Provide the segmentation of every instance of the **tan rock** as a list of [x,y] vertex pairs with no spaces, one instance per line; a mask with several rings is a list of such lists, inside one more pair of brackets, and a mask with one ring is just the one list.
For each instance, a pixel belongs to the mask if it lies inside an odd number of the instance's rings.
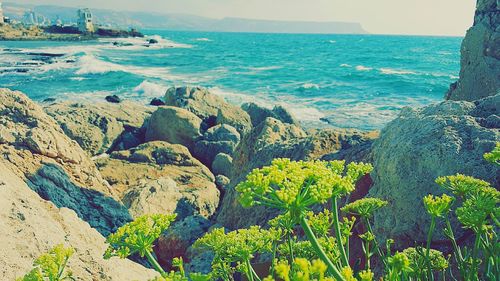
[[112,153],[109,157],[96,160],[102,174],[111,184],[114,189],[121,194],[124,202],[133,216],[137,216],[147,213],[170,213],[177,212],[180,218],[194,213],[208,218],[214,213],[219,203],[219,192],[214,184],[215,179],[212,173],[202,164],[191,156],[187,148],[181,145],[176,145],[160,141],[155,141],[143,144],[128,151],[120,151]]
[[200,128],[202,120],[192,113],[187,110],[181,108],[169,106],[161,106],[153,113],[149,121],[146,133],[146,141],[150,141],[159,140],[168,142],[174,144],[181,144],[191,149],[193,147],[195,139],[200,136]]
[[203,120],[204,124],[204,129],[207,129],[215,124],[211,124],[213,119],[216,119],[217,124],[227,124],[236,128],[241,133],[247,132],[251,127],[251,122],[250,117],[245,111],[238,107],[228,103],[222,98],[214,94],[210,93],[207,89],[199,87],[174,87],[169,89],[168,89],[165,95],[165,101],[167,105],[184,108],[193,113]]
[[[5,160],[8,167],[26,181],[28,185],[45,199],[50,200],[59,207],[67,207],[73,209],[80,217],[88,222],[102,233],[108,233],[129,220],[130,216],[124,207],[114,199],[108,184],[101,177],[94,164],[76,142],[67,137],[56,122],[43,111],[41,107],[34,103],[23,94],[5,89],[0,89],[0,131],[3,137],[0,143],[0,152]],[[95,206],[102,206],[97,210]]]
[[33,260],[58,244],[63,244],[67,247],[75,248],[75,253],[69,261],[67,268],[73,272],[76,280],[147,280],[156,276],[155,272],[131,261],[114,258],[105,261],[102,256],[107,246],[103,237],[87,223],[78,218],[75,212],[67,208],[58,208],[50,202],[43,200],[27,186],[23,179],[11,171],[6,167],[11,165],[0,160],[0,246],[0,280],[14,280],[28,272],[32,267]]
[[115,103],[100,102],[94,103],[79,103],[63,102],[51,104],[43,108],[45,112],[54,118],[69,137],[78,142],[83,149],[93,156],[106,152],[119,142],[119,138],[127,132],[140,128],[151,114],[153,109],[131,102],[125,101],[119,104]]

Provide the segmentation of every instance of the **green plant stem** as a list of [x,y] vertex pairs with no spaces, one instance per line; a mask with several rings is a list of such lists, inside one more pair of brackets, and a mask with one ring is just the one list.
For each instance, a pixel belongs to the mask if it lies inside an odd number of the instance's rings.
[[370,269],[370,241],[366,241],[365,244],[365,257],[366,263],[365,268],[366,270]]
[[246,275],[249,281],[254,281],[253,275],[252,271],[253,269],[251,265],[249,260],[247,259],[245,262],[247,268],[246,273]]
[[435,229],[436,222],[436,218],[433,216],[431,216],[431,221],[430,228],[428,233],[426,249],[426,261],[428,269],[428,273],[427,273],[429,281],[430,280],[434,280],[432,272],[432,270],[430,258],[430,247],[432,239],[433,234]]
[[451,224],[449,218],[446,218],[446,226],[449,230],[449,237],[452,243],[452,245],[459,260],[459,265],[463,263],[464,261],[461,251],[456,242]]
[[[479,264],[477,262],[477,257],[480,244],[481,236],[482,233],[478,231],[477,233],[476,231],[476,236],[474,244],[474,246],[472,254],[472,269],[471,273],[475,274],[473,275],[475,276],[471,276],[470,280],[478,280],[477,272],[478,272],[477,266],[479,266]],[[471,278],[473,277],[474,279]]]
[[252,273],[254,277],[257,281],[261,281],[260,277],[258,275],[251,264],[250,265],[251,273]]
[[[374,240],[374,243],[376,251],[383,263],[385,268],[388,268],[386,259],[384,254],[383,254],[381,249],[376,239],[376,237]],[[368,218],[363,217],[363,221],[367,228],[370,233],[375,237],[376,236],[375,235],[371,226],[369,222]]]
[[332,198],[332,207],[334,223],[334,229],[341,258],[342,264],[344,266],[349,266],[349,259],[347,255],[344,247],[341,233],[340,228],[339,218],[338,211],[338,199],[336,196]]
[[163,277],[167,276],[167,274],[159,264],[156,259],[155,259],[150,251],[146,251],[146,256],[151,265],[153,266],[156,271],[160,273]]
[[307,221],[305,217],[306,216],[301,216],[300,221],[301,227],[302,227],[312,246],[318,256],[327,266],[329,271],[337,281],[345,281],[344,277],[341,275],[340,271],[336,268],[332,262],[328,257],[322,248],[314,234]]
[[290,232],[287,236],[287,242],[289,250],[290,255],[289,257],[289,261],[291,269],[293,270],[294,264],[293,266],[294,260],[294,254],[293,250],[292,241],[291,233]]
[[277,244],[275,241],[273,244],[273,251],[271,263],[270,274],[273,278],[274,277],[275,271],[275,263],[277,248]]

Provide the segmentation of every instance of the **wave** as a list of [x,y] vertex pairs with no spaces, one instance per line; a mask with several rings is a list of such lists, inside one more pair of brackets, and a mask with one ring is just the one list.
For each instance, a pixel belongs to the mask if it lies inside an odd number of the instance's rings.
[[400,70],[388,68],[380,68],[379,70],[382,74],[393,75],[416,75],[417,73],[413,71],[407,70]]
[[351,65],[343,63],[343,64],[340,65],[340,67],[353,67]]
[[159,97],[163,96],[168,88],[168,86],[163,85],[144,80],[144,81],[133,89],[133,91],[142,97]]
[[207,42],[211,42],[212,40],[208,38],[196,38],[195,41]]
[[328,42],[332,44],[334,44],[338,41],[334,40],[329,40]]
[[223,98],[230,103],[240,105],[247,102],[251,102],[256,104],[262,107],[270,109],[277,105],[281,105],[291,112],[296,118],[302,122],[320,122],[320,119],[324,117],[324,114],[319,110],[313,107],[304,105],[299,102],[295,102],[291,101],[287,102],[278,102],[269,98],[269,96],[263,97],[264,96],[251,95],[243,93],[237,93],[229,91],[217,87],[213,87],[209,89],[211,93],[215,94]]
[[143,67],[126,65],[122,65],[111,62],[104,61],[99,59],[92,54],[88,54],[81,57],[78,61],[78,70],[74,73],[78,75],[95,74],[104,74],[110,72],[124,72],[141,76],[152,78],[157,78],[165,80],[176,81],[186,81],[186,77],[171,74],[167,68],[155,67]]
[[318,84],[310,83],[305,83],[299,87],[299,90],[312,90],[310,89],[319,90],[320,88],[320,86]]
[[266,66],[262,67],[248,67],[247,69],[254,71],[265,71],[281,69],[284,67],[281,66]]
[[356,70],[361,71],[369,71],[373,69],[373,68],[368,67],[361,65],[359,65],[355,67]]
[[[104,43],[100,45],[100,48],[106,49],[129,50],[159,49],[172,48],[192,48],[192,45],[175,42],[164,38],[159,35],[154,35],[150,36],[147,36],[143,38],[136,37],[122,38],[105,38],[99,39],[99,42]],[[150,43],[153,39],[156,43]]]

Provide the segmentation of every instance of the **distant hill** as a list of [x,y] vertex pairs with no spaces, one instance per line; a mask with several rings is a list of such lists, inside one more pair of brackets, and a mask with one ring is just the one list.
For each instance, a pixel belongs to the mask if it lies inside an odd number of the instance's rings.
[[[127,28],[131,27],[147,29],[159,29],[193,31],[247,32],[284,33],[336,33],[363,34],[367,33],[359,23],[339,22],[311,22],[289,21],[258,20],[238,18],[232,18],[216,19],[184,14],[176,14],[121,11],[116,11],[100,9],[92,9],[96,22],[105,26]],[[17,20],[21,20],[26,11],[32,10],[40,14],[54,22],[59,19],[65,23],[72,23],[76,22],[76,12],[77,8],[47,5],[39,5],[19,4],[11,2],[4,2],[3,6],[5,15]]]

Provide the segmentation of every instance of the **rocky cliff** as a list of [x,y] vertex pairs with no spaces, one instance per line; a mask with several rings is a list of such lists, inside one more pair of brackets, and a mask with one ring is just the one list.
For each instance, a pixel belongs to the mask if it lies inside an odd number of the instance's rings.
[[450,89],[446,95],[446,99],[451,100],[461,100],[474,101],[500,92],[500,3],[496,0],[478,0],[474,20],[473,26],[468,30],[461,47],[461,67],[459,80],[451,85]]

